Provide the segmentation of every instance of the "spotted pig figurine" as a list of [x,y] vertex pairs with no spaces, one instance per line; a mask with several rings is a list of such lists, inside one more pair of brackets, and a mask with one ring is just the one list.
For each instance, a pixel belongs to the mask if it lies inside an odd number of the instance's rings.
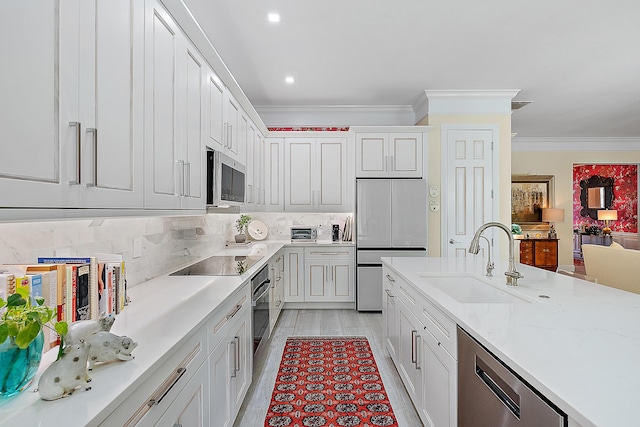
[[76,321],[70,324],[67,333],[64,338],[64,344],[69,345],[76,344],[87,340],[88,337],[93,334],[102,331],[109,332],[115,320],[115,316],[108,314],[110,315],[105,315],[96,320],[84,320]]
[[89,345],[84,343],[70,345],[65,347],[62,357],[58,360],[52,363],[44,372],[38,382],[38,389],[40,396],[43,400],[54,400],[71,395],[78,386],[84,386],[86,391],[92,389],[87,385],[91,380],[87,373],[87,361],[89,353]]
[[106,363],[118,360],[124,361],[131,360],[135,357],[130,354],[138,344],[128,337],[124,336],[118,336],[109,332],[102,331],[91,335],[86,341],[90,346],[88,361],[89,363],[89,370],[93,369],[95,363],[104,362]]

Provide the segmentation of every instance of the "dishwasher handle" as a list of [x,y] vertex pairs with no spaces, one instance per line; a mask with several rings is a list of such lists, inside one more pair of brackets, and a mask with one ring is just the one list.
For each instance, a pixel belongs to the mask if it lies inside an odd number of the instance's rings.
[[[503,388],[507,388],[509,392],[519,399],[519,395],[504,382],[500,378],[495,372],[476,355],[476,363],[475,370],[477,375],[483,382],[508,409],[520,420],[520,410],[519,401],[518,403],[513,399],[509,395]],[[498,384],[497,380],[501,383],[502,387]],[[496,377],[497,381],[491,377]]]

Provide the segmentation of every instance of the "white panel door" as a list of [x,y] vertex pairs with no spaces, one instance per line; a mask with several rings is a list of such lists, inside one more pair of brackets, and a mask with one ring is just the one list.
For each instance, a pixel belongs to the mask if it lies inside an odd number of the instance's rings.
[[305,302],[322,301],[331,301],[327,287],[330,275],[330,263],[317,260],[305,261],[305,270],[306,274],[305,287]]
[[77,153],[78,139],[78,126],[72,125],[79,121],[78,92],[78,54],[79,22],[78,9],[67,2],[60,3],[48,0],[28,1],[0,1],[0,27],[3,35],[0,39],[0,48],[3,64],[0,68],[0,91],[2,99],[0,103],[0,139],[3,149],[0,171],[0,189],[3,207],[72,207],[77,204],[78,186],[70,185],[70,181],[77,182],[79,165]]
[[[493,209],[492,190],[493,186],[492,171],[492,144],[494,132],[490,129],[448,129],[445,136],[446,140],[447,171],[445,199],[446,209],[443,214],[447,229],[443,235],[446,240],[446,250],[442,252],[449,256],[466,257],[468,247],[476,229],[493,218]],[[491,230],[487,230],[484,234],[491,240]]]
[[250,324],[250,318],[247,311],[242,318],[244,320],[238,324],[236,328],[231,341],[233,350],[230,356],[234,360],[231,360],[232,372],[230,380],[230,391],[232,398],[233,411],[231,417],[234,420],[241,406],[250,384],[252,375],[252,359],[253,351],[252,336],[249,330]]
[[382,248],[391,247],[391,218],[392,214],[391,197],[391,181],[387,179],[362,179],[357,181],[357,218],[356,222],[357,230],[357,244],[358,248]]
[[330,297],[330,301],[341,302],[351,302],[355,301],[354,282],[354,262],[339,262],[333,261],[330,266],[332,291]]
[[420,360],[421,334],[423,334],[423,326],[405,304],[399,301],[398,306],[399,341],[398,356],[399,363],[397,367],[406,389],[409,395],[414,402],[420,402],[422,390],[422,373],[420,369]]
[[359,178],[387,176],[389,168],[388,159],[388,134],[384,133],[358,133],[356,136],[356,177]]
[[232,345],[229,340],[223,339],[215,348],[209,357],[210,393],[210,414],[215,421],[215,425],[223,427],[232,425],[232,411],[234,401],[232,397],[231,390],[232,360],[233,350]]
[[317,192],[316,210],[321,211],[335,212],[341,210],[346,202],[346,138],[316,138],[317,154],[315,161],[316,170],[315,177],[316,181],[315,188]]
[[182,426],[207,427],[211,425],[209,421],[209,384],[208,365],[206,360],[200,367],[171,404],[156,424],[157,427],[166,426]]
[[178,192],[182,169],[178,162],[180,158],[179,145],[179,127],[177,121],[177,89],[176,60],[178,45],[179,29],[172,19],[160,4],[149,0],[145,14],[146,47],[145,52],[145,151],[145,208],[156,208],[175,209],[180,207],[180,198]]
[[284,169],[284,142],[282,138],[267,138],[265,142],[265,149],[266,153],[265,158],[265,209],[268,211],[280,211],[284,210],[284,179],[283,175]]
[[202,172],[204,163],[205,149],[203,142],[203,118],[206,76],[205,62],[196,49],[184,38],[185,48],[180,52],[183,56],[184,61],[182,65],[185,75],[180,89],[182,97],[181,102],[182,107],[180,116],[181,128],[181,142],[182,188],[180,192],[182,196],[182,202],[181,207],[195,209],[204,208],[205,202],[203,189],[204,179]]
[[312,209],[316,205],[317,192],[314,187],[314,164],[315,140],[312,138],[287,138],[285,141],[285,163],[286,167],[285,172],[285,210],[292,211],[307,211]]
[[305,278],[304,271],[304,248],[285,248],[284,257],[285,255],[284,264],[285,271],[284,278],[284,282],[285,302],[300,302],[304,301],[304,282]]
[[392,209],[391,220],[392,239],[391,246],[395,248],[403,247],[406,248],[425,248],[427,243],[427,233],[426,214],[427,210],[426,181],[421,179],[395,179],[391,181],[392,185],[391,192],[391,205]]
[[432,427],[457,425],[457,363],[443,348],[434,336],[426,330],[422,330],[419,353],[421,361],[419,365],[422,371],[423,379],[422,385],[421,400],[417,406],[420,415],[426,425]]
[[412,177],[421,178],[423,171],[423,142],[421,133],[393,133],[389,135],[389,153],[391,166],[389,172],[389,177],[404,177],[402,178]]
[[206,120],[207,124],[206,141],[206,145],[217,151],[224,151],[224,146],[223,138],[224,136],[223,128],[224,124],[224,101],[225,87],[217,75],[207,66],[207,99]]
[[226,154],[232,158],[244,164],[245,159],[241,159],[239,153],[240,153],[239,142],[239,130],[241,110],[237,101],[227,92],[226,113],[227,120],[226,121],[227,128],[226,129]]
[[80,58],[80,120],[83,124],[82,165],[83,182],[80,205],[84,207],[129,208],[143,206],[143,165],[142,161],[143,139],[143,96],[144,46],[143,3],[135,0],[97,0],[80,2],[81,17]]

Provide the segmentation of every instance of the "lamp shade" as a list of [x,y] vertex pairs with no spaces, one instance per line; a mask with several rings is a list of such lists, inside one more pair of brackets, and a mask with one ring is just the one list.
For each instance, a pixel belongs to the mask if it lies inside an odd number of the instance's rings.
[[542,208],[542,221],[547,222],[564,222],[564,217],[565,213],[564,209],[548,208]]
[[598,210],[598,220],[614,220],[614,221],[618,219],[617,210]]

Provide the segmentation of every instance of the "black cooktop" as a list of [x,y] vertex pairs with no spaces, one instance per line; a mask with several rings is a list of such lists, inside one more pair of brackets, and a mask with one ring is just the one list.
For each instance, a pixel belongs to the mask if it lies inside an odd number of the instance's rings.
[[170,274],[170,276],[185,276],[189,275],[200,276],[234,276],[242,274],[253,266],[257,262],[264,257],[260,255],[252,256],[213,256]]

